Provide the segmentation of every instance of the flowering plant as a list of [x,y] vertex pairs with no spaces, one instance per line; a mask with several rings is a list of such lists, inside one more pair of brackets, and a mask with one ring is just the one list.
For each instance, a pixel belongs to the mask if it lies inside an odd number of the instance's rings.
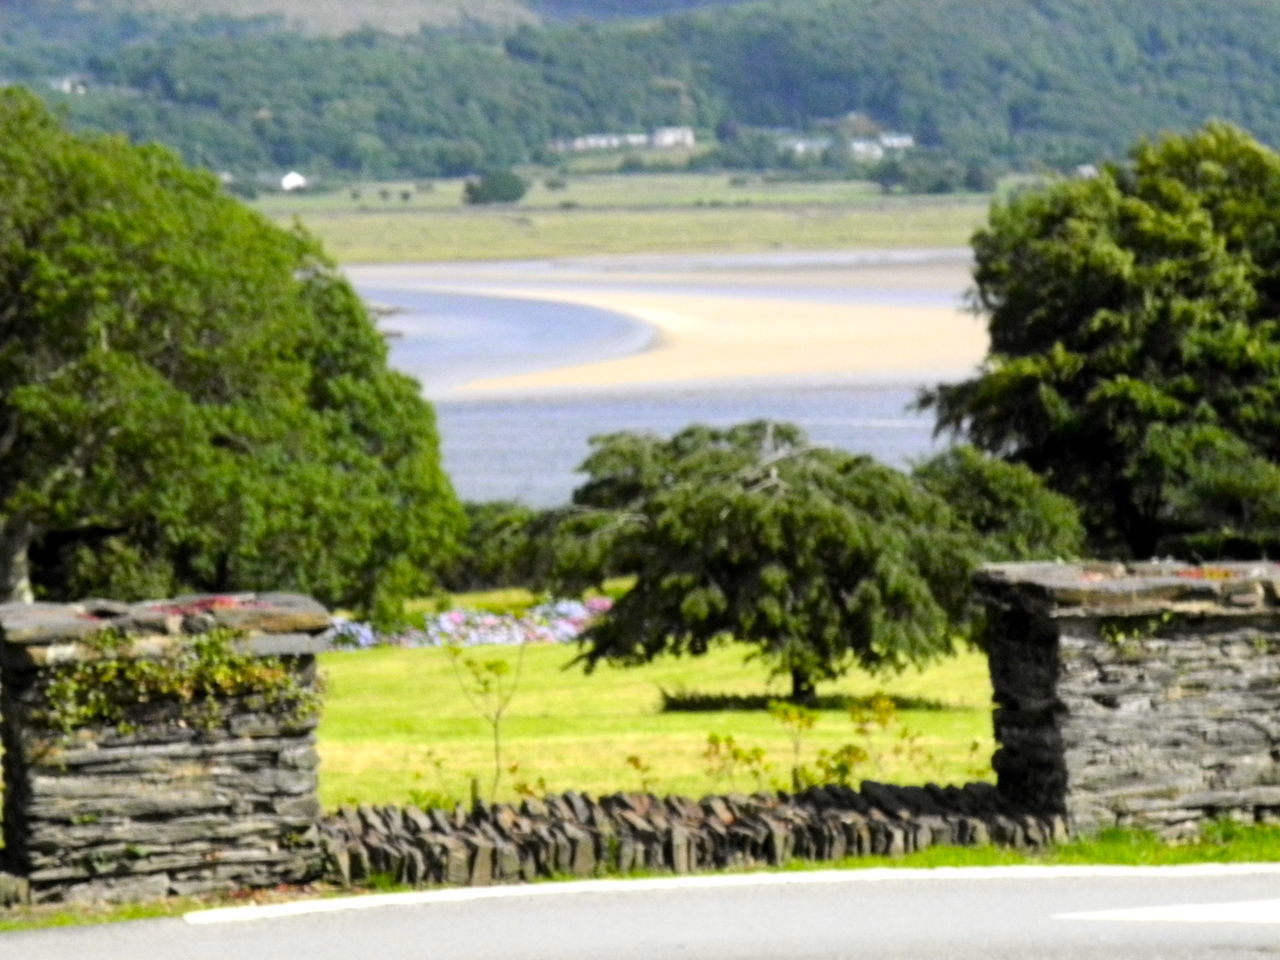
[[362,649],[381,644],[408,647],[472,646],[571,643],[599,617],[613,607],[608,597],[591,597],[584,600],[551,600],[533,607],[520,616],[457,608],[425,616],[423,628],[392,636],[377,634],[368,624],[334,619],[334,643],[340,646]]

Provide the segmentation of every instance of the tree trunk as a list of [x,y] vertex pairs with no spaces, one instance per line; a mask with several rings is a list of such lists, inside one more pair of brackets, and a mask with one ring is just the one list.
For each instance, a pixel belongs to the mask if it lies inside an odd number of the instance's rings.
[[816,689],[811,675],[807,671],[793,666],[790,671],[792,686],[790,702],[800,706],[812,706],[816,701]]
[[0,602],[32,603],[34,598],[30,580],[29,549],[35,530],[26,514],[19,513],[8,517],[0,530]]

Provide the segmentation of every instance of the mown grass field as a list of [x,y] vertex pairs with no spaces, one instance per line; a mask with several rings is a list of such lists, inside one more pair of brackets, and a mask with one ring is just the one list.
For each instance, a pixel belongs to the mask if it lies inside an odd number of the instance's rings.
[[[524,198],[507,209],[524,210],[590,208],[621,209],[664,209],[711,206],[826,206],[882,202],[933,206],[971,202],[979,196],[923,197],[884,196],[875,183],[859,180],[835,180],[813,181],[776,179],[755,174],[708,173],[574,174],[544,173],[524,176],[530,187]],[[253,204],[270,215],[290,214],[416,211],[455,211],[462,208],[465,178],[443,178],[434,180],[355,183],[340,189],[264,194]]]
[[[637,669],[602,668],[588,677],[570,663],[575,650],[567,646],[527,647],[523,673],[504,726],[505,764],[518,763],[519,771],[506,777],[499,798],[514,799],[517,781],[552,791],[572,789],[598,794],[631,788],[694,795],[730,790],[755,790],[758,784],[746,774],[715,780],[708,773],[704,754],[709,734],[732,735],[742,747],[762,746],[773,768],[767,778],[785,780],[791,767],[792,743],[785,728],[763,711],[661,713],[659,689],[731,693],[785,692],[779,684],[768,685],[767,669],[759,662],[743,664],[744,648],[730,646],[699,659],[666,659]],[[427,793],[467,799],[472,776],[480,779],[482,795],[488,796],[493,767],[490,727],[466,700],[444,650],[379,648],[328,654],[321,659],[329,690],[320,731],[321,801],[327,809],[346,802],[403,803]],[[956,782],[988,778],[991,750],[990,691],[984,656],[970,651],[922,671],[881,679],[855,673],[819,691],[864,696],[878,691],[941,702],[947,709],[902,710],[888,729],[868,737],[859,734],[845,711],[823,711],[816,727],[804,739],[801,762],[811,764],[817,751],[852,742],[863,744],[873,757],[857,775],[901,783]],[[468,651],[477,660],[516,657],[513,649],[486,647]],[[645,775],[626,762],[633,755],[651,770]],[[917,735],[913,742],[901,739],[903,730]]]
[[549,189],[542,177],[517,206],[466,207],[461,203],[461,181],[435,181],[427,191],[410,183],[370,185],[324,193],[263,196],[254,206],[282,224],[298,220],[319,237],[339,262],[387,262],[433,260],[532,259],[557,256],[670,252],[709,252],[897,247],[963,246],[988,213],[989,197],[978,195],[939,197],[884,196],[862,181],[769,183],[758,177],[736,177],[718,173],[569,176],[564,189]]

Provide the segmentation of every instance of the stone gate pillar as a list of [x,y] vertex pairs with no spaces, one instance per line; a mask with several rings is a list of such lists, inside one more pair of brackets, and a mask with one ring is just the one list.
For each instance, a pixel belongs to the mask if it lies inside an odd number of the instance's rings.
[[326,645],[329,613],[310,598],[285,594],[186,597],[128,605],[109,601],[0,606],[0,735],[4,744],[4,846],[0,867],[23,881],[33,901],[67,899],[125,900],[299,881],[315,875],[320,862],[315,739],[318,705],[314,655]]
[[1004,800],[1035,812],[1066,814],[1076,830],[1086,834],[1111,825],[1148,828],[1168,836],[1193,832],[1205,820],[1222,816],[1250,822],[1280,820],[1280,564],[1232,563],[1206,567],[1156,562],[1133,564],[1000,564],[983,567],[974,578],[986,612],[985,640],[996,701],[994,724],[998,747],[993,763]]

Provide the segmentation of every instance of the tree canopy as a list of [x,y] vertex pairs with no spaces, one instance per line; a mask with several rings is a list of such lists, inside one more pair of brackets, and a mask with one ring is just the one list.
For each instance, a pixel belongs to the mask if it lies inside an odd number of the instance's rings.
[[487,172],[478,177],[468,180],[464,186],[464,203],[474,205],[515,203],[522,199],[528,189],[528,182],[509,169],[500,169]]
[[1193,134],[1138,144],[1127,163],[1105,166],[1095,179],[1066,181],[1015,196],[993,207],[988,225],[975,235],[975,307],[988,318],[991,349],[977,377],[926,392],[923,403],[936,409],[939,427],[967,436],[977,447],[1034,469],[1082,506],[1095,541],[1140,556],[1194,541],[1235,542],[1275,522],[1280,456],[1280,236],[1274,215],[1280,207],[1280,157],[1234,127],[1214,123]]
[[974,548],[971,534],[958,524],[946,504],[901,473],[862,456],[810,446],[798,427],[757,421],[724,430],[693,426],[669,439],[627,432],[597,438],[584,468],[590,478],[574,495],[581,512],[567,521],[567,549],[561,552],[562,573],[598,580],[606,563],[637,578],[635,584],[585,636],[584,662],[641,663],[663,652],[701,655],[715,642],[731,638],[750,645],[791,681],[793,699],[811,699],[816,681],[839,676],[853,664],[869,670],[895,670],[945,654],[951,649],[955,620],[963,615]]
[[983,455],[970,445],[957,445],[915,466],[911,474],[924,488],[947,502],[958,520],[978,537],[978,551],[984,560],[999,561],[1072,558],[1082,554],[1085,544],[1085,531],[1078,506],[1068,498],[1049,489],[1042,478],[1028,468]]
[[454,542],[461,514],[441,468],[433,416],[414,382],[387,369],[385,345],[355,294],[307,235],[281,230],[224,195],[214,177],[189,170],[163,148],[130,146],[120,137],[86,137],[69,134],[29,93],[0,91],[0,576],[4,595],[163,594],[190,588],[209,590],[295,588],[329,601],[392,617],[402,596],[431,587],[433,569]]

